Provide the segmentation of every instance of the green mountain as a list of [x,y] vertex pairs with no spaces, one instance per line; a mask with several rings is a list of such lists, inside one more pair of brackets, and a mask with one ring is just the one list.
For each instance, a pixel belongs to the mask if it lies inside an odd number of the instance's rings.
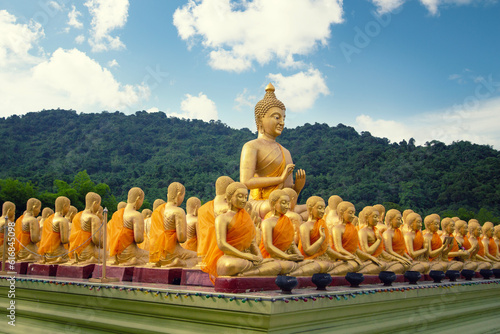
[[[14,188],[26,196],[39,194],[49,206],[51,199],[61,194],[71,193],[80,210],[83,206],[83,196],[86,191],[98,189],[109,206],[126,199],[127,190],[136,185],[146,191],[146,208],[157,198],[166,198],[167,186],[176,180],[186,185],[186,197],[197,196],[204,202],[214,197],[214,183],[218,176],[227,175],[239,180],[239,157],[243,143],[256,137],[250,129],[235,130],[218,121],[187,120],[168,117],[162,112],[155,113],[139,112],[129,116],[122,113],[79,114],[71,110],[45,110],[40,112],[0,119],[1,160],[0,179],[0,201],[12,200]],[[433,141],[422,146],[415,146],[414,140],[391,144],[388,139],[375,137],[367,132],[357,133],[353,128],[340,124],[335,127],[316,123],[285,130],[277,140],[290,150],[297,168],[306,169],[307,181],[299,202],[304,202],[311,195],[321,196],[326,200],[334,193],[354,203],[358,211],[367,205],[382,203],[388,208],[411,209],[424,215],[434,212],[447,216],[458,215],[465,220],[475,216],[481,220],[500,221],[500,152],[491,147],[462,141],[447,145],[438,141]],[[25,203],[24,198],[17,198],[18,211],[23,211]]]

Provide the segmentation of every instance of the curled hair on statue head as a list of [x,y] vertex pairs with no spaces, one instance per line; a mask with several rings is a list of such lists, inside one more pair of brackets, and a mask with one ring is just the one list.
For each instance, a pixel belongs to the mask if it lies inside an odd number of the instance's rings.
[[226,189],[226,199],[229,204],[236,190],[240,189],[244,189],[248,190],[248,189],[245,184],[244,184],[240,182],[234,182],[230,184],[229,184]]
[[272,208],[280,198],[282,196],[287,196],[286,192],[284,190],[280,189],[275,189],[277,190],[272,191],[270,195],[269,196],[268,200],[271,206]]

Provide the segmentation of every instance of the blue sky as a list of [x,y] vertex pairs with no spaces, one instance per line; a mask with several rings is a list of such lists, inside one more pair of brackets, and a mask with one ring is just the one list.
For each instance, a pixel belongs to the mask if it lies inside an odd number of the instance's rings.
[[83,112],[120,111],[129,114],[138,110],[163,111],[172,116],[207,120],[218,119],[234,128],[246,127],[254,131],[253,108],[269,82],[275,84],[277,97],[287,106],[287,128],[317,122],[334,126],[340,123],[398,142],[413,137],[421,145],[434,139],[448,143],[463,140],[500,147],[500,3],[493,0],[365,0],[351,1],[317,0],[258,0],[250,1],[206,0],[202,1],[118,0],[71,1],[67,0],[0,1],[0,117],[59,107]]

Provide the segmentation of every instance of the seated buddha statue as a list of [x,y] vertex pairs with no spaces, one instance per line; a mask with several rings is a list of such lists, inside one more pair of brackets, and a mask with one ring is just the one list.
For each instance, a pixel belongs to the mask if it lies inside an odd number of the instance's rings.
[[484,257],[492,261],[492,269],[500,269],[500,258],[498,252],[497,246],[495,240],[493,239],[494,231],[494,225],[490,222],[485,222],[482,227],[483,237],[481,241],[484,251]]
[[16,261],[23,262],[35,262],[39,259],[37,243],[40,241],[41,235],[39,224],[37,217],[41,210],[41,202],[35,198],[30,198],[27,202],[27,207],[25,213],[21,217],[16,220],[15,230],[16,238],[17,239],[15,245]]
[[145,264],[148,259],[148,253],[136,246],[144,241],[144,219],[141,213],[137,210],[142,206],[144,199],[144,192],[139,187],[134,187],[129,190],[126,206],[113,214],[112,218],[108,224],[109,238],[109,254],[111,258],[110,264],[114,265],[129,266],[137,266]]
[[263,258],[273,258],[280,264],[282,269],[280,273],[283,275],[288,274],[292,276],[310,276],[321,271],[320,265],[316,261],[308,260],[304,261],[304,257],[298,249],[294,241],[294,228],[292,222],[286,214],[290,206],[290,198],[284,190],[277,189],[270,194],[269,199],[271,210],[271,216],[262,221],[261,225],[262,233],[262,237],[259,248],[262,254]]
[[468,240],[472,249],[476,248],[476,251],[471,252],[471,260],[477,263],[478,266],[476,270],[478,271],[482,269],[491,269],[493,262],[485,257],[485,252],[483,243],[481,241],[482,228],[478,221],[474,219],[474,220],[470,219],[468,225]]
[[78,209],[74,206],[70,206],[70,208],[68,212],[65,217],[68,220],[69,224],[69,228],[71,232],[72,224],[73,219],[78,212]]
[[339,218],[339,224],[333,226],[331,234],[332,238],[330,242],[332,249],[343,255],[354,255],[354,261],[359,264],[358,272],[365,274],[377,274],[385,268],[385,265],[381,263],[378,259],[360,249],[359,246],[360,242],[357,229],[355,227],[352,223],[355,217],[355,208],[353,204],[344,200],[337,206],[337,210]]
[[[51,208],[47,207],[43,208],[41,216],[42,217],[38,217],[39,221],[38,219],[39,224],[41,239],[43,236],[44,228],[43,230],[44,223],[48,218],[54,214],[54,212]],[[39,247],[40,245],[38,244],[37,246]]]
[[424,267],[422,271],[419,270],[419,272],[424,273],[428,273],[430,269],[429,258],[428,256],[429,252],[429,247],[425,243],[423,235],[421,230],[422,226],[422,217],[418,214],[413,212],[407,216],[406,221],[410,229],[408,232],[404,233],[404,237],[406,248],[407,253],[412,260],[412,263],[419,263]]
[[414,212],[413,210],[409,209],[403,211],[402,220],[402,224],[401,228],[400,228],[403,233],[409,232],[411,229],[407,223],[407,219],[406,219],[408,215]]
[[290,200],[290,207],[285,214],[290,220],[292,222],[294,229],[294,242],[297,246],[298,245],[300,238],[300,227],[303,223],[303,219],[301,215],[295,212],[295,209],[297,202],[298,197],[296,192],[293,189],[289,188],[284,188],[283,190],[288,196]]
[[459,219],[455,221],[455,229],[454,236],[461,251],[468,255],[459,259],[464,262],[464,269],[477,270],[478,264],[477,262],[471,260],[472,256],[476,254],[479,247],[472,248],[467,236],[468,232],[468,225],[466,221]]
[[450,264],[447,257],[448,253],[454,245],[448,241],[450,239],[446,239],[443,241],[438,233],[439,229],[440,217],[436,214],[432,214],[425,217],[424,222],[426,228],[426,232],[428,232],[424,234],[424,239],[429,248],[429,253],[430,269],[433,270],[445,271],[448,270]]
[[226,198],[228,206],[228,211],[217,216],[215,220],[216,244],[212,246],[205,257],[201,267],[203,271],[209,273],[212,283],[217,276],[275,276],[282,271],[282,266],[278,262],[271,258],[264,259],[255,240],[255,227],[252,219],[244,208],[247,202],[248,194],[248,189],[243,183],[237,182],[233,182],[226,188]]
[[228,211],[228,205],[226,199],[226,190],[229,184],[235,182],[229,176],[221,176],[216,180],[215,187],[215,191],[216,195],[214,199],[202,205],[198,210],[198,218],[196,232],[197,230],[197,252],[199,257],[203,258],[211,247],[216,244],[215,229],[215,217]]
[[186,203],[186,212],[187,234],[186,241],[182,245],[183,248],[196,252],[197,252],[197,234],[198,210],[201,205],[201,201],[196,197],[190,197]]
[[494,228],[494,236],[493,238],[496,244],[497,244],[497,248],[499,253],[496,253],[500,255],[500,225],[495,225]]
[[[15,211],[16,207],[15,204],[9,201],[7,201],[3,203],[2,208],[2,215],[0,218],[0,259],[3,255],[4,249],[4,242],[5,236],[4,234],[6,226],[4,225],[7,223],[7,227],[8,229],[9,224],[15,223]],[[7,221],[6,223],[5,218],[6,217],[7,217]],[[7,248],[9,247],[7,243]]]
[[340,196],[336,195],[332,195],[328,200],[328,205],[325,211],[325,221],[327,225],[328,230],[330,231],[334,225],[338,224],[339,222],[339,218],[337,212],[337,208],[338,204],[342,202],[343,200]]
[[309,216],[307,221],[300,226],[300,239],[298,248],[306,260],[314,260],[315,263],[319,264],[321,273],[328,273],[332,275],[344,275],[348,272],[353,272],[359,270],[359,262],[357,262],[355,256],[351,254],[341,254],[330,247],[330,233],[327,227],[326,223],[323,219],[325,208],[325,202],[321,197],[313,196],[307,199],[306,204]]
[[149,251],[150,245],[150,239],[151,219],[152,213],[153,211],[149,209],[143,209],[141,212],[142,215],[144,220],[144,240],[142,243],[138,244],[138,247],[146,251]]
[[71,204],[69,199],[63,195],[56,198],[55,205],[55,213],[46,219],[43,224],[43,231],[38,252],[42,257],[41,263],[59,264],[64,263],[69,261],[67,250],[63,245],[69,243],[69,222],[65,217],[69,210]]
[[299,195],[305,184],[306,175],[303,170],[297,170],[295,184],[292,173],[295,167],[290,152],[285,148],[276,142],[276,138],[281,134],[284,128],[285,112],[285,107],[283,103],[276,98],[272,84],[269,84],[266,88],[266,93],[263,99],[256,104],[255,109],[255,117],[258,133],[257,139],[252,140],[244,144],[241,152],[240,165],[240,181],[250,189],[250,201],[252,205],[253,211],[259,212],[260,217],[264,219],[266,215],[271,209],[267,200],[271,192],[276,189],[291,188]]
[[470,264],[467,268],[464,267],[465,261],[469,256],[468,252],[461,250],[459,246],[457,241],[454,236],[455,228],[455,221],[451,218],[444,218],[441,222],[441,228],[442,232],[441,239],[444,243],[445,238],[452,238],[450,242],[451,248],[448,253],[447,258],[450,263],[448,269],[450,270],[473,269],[474,265]]
[[69,251],[70,257],[75,260],[71,264],[78,265],[82,265],[94,263],[97,263],[100,256],[100,250],[99,245],[102,245],[102,233],[96,233],[101,227],[101,220],[97,215],[101,202],[101,198],[99,194],[92,192],[86,193],[85,202],[85,208],[81,213],[77,213],[73,219],[73,224],[69,240],[70,244]]
[[[366,221],[363,228],[360,229],[358,233],[359,239],[360,249],[364,252],[372,256],[380,262],[384,266],[385,270],[391,271],[397,274],[402,274],[410,265],[410,261],[404,258],[405,257],[390,255],[384,248],[384,243],[382,235],[381,236],[376,227],[379,213],[370,206],[364,209]],[[388,218],[392,220],[392,216],[388,213],[392,213],[390,209],[386,216],[386,224],[388,226]],[[401,219],[400,214],[397,221],[400,225]],[[388,232],[389,228],[384,234]]]
[[158,267],[162,266],[173,267],[192,267],[198,262],[197,253],[183,248],[180,244],[186,241],[187,224],[185,211],[179,207],[184,200],[185,194],[185,189],[183,185],[178,182],[173,182],[168,186],[167,202],[161,206],[157,208],[152,217],[152,222],[150,236],[150,244],[149,261]]
[[[427,262],[414,261],[412,257],[407,252],[404,234],[401,230],[402,224],[402,215],[398,210],[392,209],[386,213],[386,225],[388,226],[387,230],[383,233],[384,247],[386,252],[390,255],[396,257],[399,262],[405,266],[405,270],[416,271],[422,273],[429,272],[430,266]],[[407,225],[409,222],[408,216],[414,212],[409,212],[406,218]],[[400,260],[405,260],[408,264],[402,261]],[[420,227],[421,225],[421,219],[420,221]],[[411,226],[409,226],[410,230]]]
[[376,227],[379,232],[380,236],[381,235],[384,233],[387,228],[387,227],[385,224],[385,215],[386,211],[385,207],[381,204],[377,204],[373,206],[374,210],[376,210],[379,214],[379,219],[377,224]]

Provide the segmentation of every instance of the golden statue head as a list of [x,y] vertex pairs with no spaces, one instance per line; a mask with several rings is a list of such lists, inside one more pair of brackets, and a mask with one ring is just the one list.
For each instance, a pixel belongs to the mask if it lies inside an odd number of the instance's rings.
[[421,216],[417,213],[413,212],[408,215],[406,219],[406,223],[410,226],[412,230],[416,230],[417,229],[413,227],[413,225],[415,222],[419,222],[414,226],[419,230],[421,230],[422,224],[422,220]]
[[37,216],[39,213],[41,209],[41,201],[35,198],[30,198],[27,202],[27,207],[26,211],[30,213],[34,216]]
[[[170,202],[176,201],[178,198],[181,203],[178,203],[179,206],[182,202],[184,198],[185,192],[185,188],[181,183],[177,182],[173,182],[168,186],[167,195],[167,201]],[[181,199],[182,196],[182,201]]]
[[461,234],[461,235],[465,235],[466,234],[468,229],[468,225],[466,221],[462,220],[457,220],[455,223],[455,232]]
[[379,220],[382,222],[384,218],[385,214],[386,211],[384,206],[381,204],[376,204],[372,207],[379,212]]
[[399,216],[399,220],[398,225],[400,225],[401,220],[402,216],[400,211],[396,209],[391,209],[387,211],[385,218],[385,222],[386,226],[391,227],[395,227],[393,224],[394,219],[397,219]]
[[278,107],[284,111],[286,110],[285,106],[281,101],[276,98],[275,93],[275,88],[270,82],[265,89],[266,92],[263,99],[258,102],[255,107],[255,120],[258,131],[259,129],[260,121],[264,116],[269,109],[273,107]]
[[157,209],[155,208],[157,208],[163,204],[166,203],[163,199],[156,199],[153,204],[153,211]]
[[483,235],[485,235],[486,236],[490,229],[494,229],[494,226],[492,222],[485,222],[482,227],[482,231]]
[[52,208],[46,207],[42,210],[42,214],[41,215],[43,219],[45,219],[52,215],[53,213],[54,215],[54,210],[50,209]]
[[71,204],[70,199],[64,196],[60,196],[56,198],[55,203],[55,211],[62,214],[62,215],[66,215],[69,210]]
[[199,198],[195,197],[191,197],[187,200],[186,205],[186,210],[188,214],[196,215],[197,213],[197,211],[201,205],[201,202]]
[[142,205],[145,196],[144,192],[141,188],[137,187],[134,187],[129,190],[128,194],[127,203],[130,204],[134,204],[135,208],[135,209],[139,209]]
[[336,195],[333,195],[329,197],[328,201],[328,205],[330,209],[330,210],[334,210],[336,211],[338,204],[342,202],[343,200],[340,196]]
[[92,210],[93,212],[97,212],[101,203],[101,196],[98,194],[94,192],[88,192],[85,197],[86,209]]
[[9,201],[7,201],[3,203],[2,210],[2,218],[5,218],[3,217],[8,216],[10,221],[11,221],[14,219],[15,213],[15,208],[16,208],[14,203]]
[[152,213],[152,210],[148,209],[143,209],[141,213],[144,219],[146,219],[150,217],[151,217]]
[[228,176],[221,176],[216,180],[215,187],[216,195],[219,196],[224,195],[226,194],[226,190],[229,185],[234,182],[234,180]]
[[[240,182],[233,182],[227,186],[226,193],[226,198],[228,205],[231,209],[232,207],[243,208],[246,206],[247,202],[248,193],[248,189],[245,184],[244,184]],[[240,200],[236,199],[234,202],[233,199],[234,194],[240,189],[244,189],[246,193],[246,194],[245,198]]]

